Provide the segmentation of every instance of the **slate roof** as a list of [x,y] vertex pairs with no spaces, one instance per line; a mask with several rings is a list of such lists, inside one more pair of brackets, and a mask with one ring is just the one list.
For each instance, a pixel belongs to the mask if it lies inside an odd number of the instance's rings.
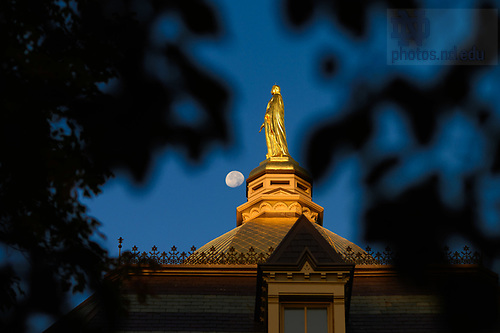
[[359,276],[356,271],[353,282],[349,319],[347,326],[347,333],[360,333],[364,332],[377,333],[402,332],[446,332],[442,314],[442,309],[438,298],[428,290],[415,288],[404,284],[399,280],[393,269],[386,270],[389,276]]
[[[47,333],[64,332],[136,332],[244,332],[250,333],[265,332],[264,327],[254,321],[256,277],[255,267],[243,275],[239,269],[227,270],[222,274],[215,276],[205,269],[196,271],[188,270],[180,271],[171,267],[147,276],[135,276],[126,282],[124,288],[124,294],[129,303],[129,313],[117,321],[113,328],[107,323],[104,311],[95,311],[96,303],[95,296],[89,298],[62,320],[46,331]],[[138,283],[147,294],[145,300],[141,301],[136,288]],[[83,324],[75,324],[78,318],[83,319]]]
[[[422,333],[433,332],[438,333],[477,332],[500,333],[500,323],[493,323],[500,314],[494,304],[486,302],[489,297],[500,301],[500,295],[497,282],[492,279],[491,271],[487,271],[478,265],[450,265],[436,266],[433,271],[429,271],[424,281],[417,283],[402,278],[400,274],[394,267],[388,266],[369,265],[356,267],[353,281],[349,320],[347,326],[347,333],[361,333],[367,332],[374,333],[407,332]],[[443,290],[446,285],[453,285],[454,281],[462,281],[460,285],[452,287],[455,303],[451,306],[460,311],[450,310],[450,296],[444,297]],[[493,284],[489,290],[494,295],[487,295],[483,292],[479,292],[481,284]],[[482,311],[491,306],[489,314],[477,313],[477,308]]]

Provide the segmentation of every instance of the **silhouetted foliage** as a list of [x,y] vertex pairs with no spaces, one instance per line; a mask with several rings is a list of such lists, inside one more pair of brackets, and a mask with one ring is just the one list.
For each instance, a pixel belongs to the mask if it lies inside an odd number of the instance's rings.
[[[500,170],[500,122],[495,114],[497,106],[488,105],[475,93],[474,84],[484,74],[494,70],[496,66],[464,66],[452,65],[442,69],[442,74],[433,81],[426,84],[412,80],[411,76],[387,74],[381,82],[372,82],[366,79],[351,84],[352,96],[347,104],[329,120],[325,120],[312,130],[309,141],[305,145],[307,167],[316,179],[323,178],[331,167],[346,157],[357,156],[360,161],[365,198],[363,219],[365,239],[370,242],[382,242],[393,248],[398,255],[396,265],[404,275],[413,279],[425,278],[431,268],[441,261],[439,249],[452,237],[458,235],[472,243],[489,261],[500,257],[500,236],[486,232],[480,226],[481,214],[482,186],[491,179],[496,179]],[[412,182],[395,178],[411,158],[423,151],[435,148],[442,124],[458,113],[478,131],[484,139],[486,152],[479,166],[459,173],[455,177],[454,182],[460,186],[462,194],[451,203],[443,199],[443,173],[429,166],[420,178]],[[321,14],[345,28],[352,39],[367,36],[366,24],[371,6],[380,5],[384,8],[418,8],[421,2],[374,1],[367,3],[362,2],[310,0],[306,2],[287,0],[285,4],[289,21],[294,28],[305,26]],[[449,275],[450,286],[443,281],[442,291],[453,331],[480,331],[483,326],[493,325],[498,314],[498,284],[488,283],[467,294],[476,292],[488,296],[481,303],[476,294],[470,302],[457,299],[464,294],[460,291],[460,283]],[[378,111],[388,105],[392,106],[409,127],[410,143],[403,149],[387,152],[372,150],[377,122]],[[486,35],[491,27],[481,22],[472,40],[477,40]],[[466,303],[475,305],[475,313],[465,313],[457,308]],[[389,186],[390,180],[401,183],[399,191]],[[476,7],[491,8],[478,1]],[[461,147],[471,153],[476,147]],[[325,76],[329,71],[323,65]],[[491,49],[492,53],[498,53],[498,49]]]
[[377,4],[382,4],[390,8],[419,8],[413,0],[403,2],[393,0],[371,1],[369,4],[361,0],[349,1],[310,0],[300,1],[302,0],[284,0],[287,17],[292,25],[296,27],[300,27],[306,24],[316,15],[329,15],[336,21],[349,30],[354,36],[361,36],[366,34],[366,30],[367,12],[370,6]]
[[[103,275],[113,267],[107,253],[98,243],[100,237],[96,233],[99,222],[88,214],[80,198],[95,196],[115,169],[121,168],[130,172],[137,181],[144,180],[156,149],[172,146],[186,149],[188,159],[198,160],[207,146],[215,142],[226,142],[229,137],[226,120],[228,93],[224,85],[197,64],[189,53],[189,45],[194,39],[219,37],[221,32],[216,13],[206,1],[141,1],[67,0],[11,1],[0,2],[0,186],[0,244],[1,248],[0,277],[0,330],[4,332],[23,332],[33,314],[59,315],[65,308],[65,293],[101,288]],[[184,122],[177,116],[179,107],[194,108],[202,121],[193,124]],[[161,24],[167,24],[173,32],[165,36],[159,32]]]

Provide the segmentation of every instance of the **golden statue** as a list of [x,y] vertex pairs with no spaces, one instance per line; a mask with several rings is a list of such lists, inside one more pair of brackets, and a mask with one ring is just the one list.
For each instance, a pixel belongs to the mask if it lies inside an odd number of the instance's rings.
[[290,156],[288,151],[284,121],[284,105],[282,97],[280,93],[280,88],[278,85],[274,85],[271,91],[272,97],[268,103],[266,110],[264,121],[260,128],[259,133],[265,127],[266,141],[268,152],[265,158]]

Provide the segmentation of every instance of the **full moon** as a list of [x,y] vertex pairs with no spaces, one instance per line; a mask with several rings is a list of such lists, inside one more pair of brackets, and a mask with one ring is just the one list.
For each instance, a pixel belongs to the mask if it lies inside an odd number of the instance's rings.
[[238,171],[232,171],[228,173],[225,179],[226,185],[232,188],[234,188],[240,186],[243,182],[244,181],[244,177],[242,173]]

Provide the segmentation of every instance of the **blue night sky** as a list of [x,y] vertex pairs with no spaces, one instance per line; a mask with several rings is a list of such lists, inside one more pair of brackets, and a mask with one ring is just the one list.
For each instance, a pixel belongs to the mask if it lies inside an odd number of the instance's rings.
[[[159,152],[146,184],[137,186],[126,173],[119,172],[103,187],[103,194],[87,202],[91,214],[102,222],[101,232],[108,237],[103,243],[113,256],[118,254],[117,238],[124,237],[124,250],[130,250],[134,244],[142,251],[149,251],[154,244],[161,251],[168,251],[173,244],[181,251],[188,251],[192,245],[198,248],[209,241],[236,227],[236,207],[246,202],[245,185],[235,188],[226,187],[225,178],[228,171],[237,170],[246,176],[265,159],[266,149],[264,133],[258,133],[273,84],[280,84],[285,106],[285,120],[289,149],[292,157],[304,167],[304,144],[312,127],[333,114],[340,113],[352,94],[355,83],[378,85],[393,76],[411,77],[416,83],[424,85],[440,76],[447,66],[433,65],[391,66],[387,64],[387,7],[373,7],[368,12],[367,35],[360,38],[354,36],[339,24],[325,17],[297,31],[286,25],[281,5],[271,1],[238,1],[221,0],[214,2],[224,30],[223,38],[196,42],[191,48],[203,65],[226,83],[233,91],[230,107],[230,123],[233,140],[227,147],[212,146],[200,164],[186,160],[181,151],[171,149]],[[398,187],[419,178],[424,168],[441,169],[445,179],[445,199],[453,200],[460,196],[460,189],[454,189],[454,176],[474,167],[483,157],[484,152],[476,129],[458,114],[442,124],[435,150],[423,150],[409,157],[388,183],[397,191]],[[359,172],[359,159],[349,156],[334,166],[326,179],[314,184],[313,200],[325,208],[324,227],[364,247],[360,220],[364,199]],[[380,153],[405,150],[412,142],[413,138],[407,134],[407,125],[391,104],[380,109],[376,133],[372,140],[373,151]],[[458,38],[465,38],[471,26],[470,11],[465,10],[432,22],[437,32],[445,28],[446,34],[433,34],[435,44],[445,47]],[[499,69],[495,68],[475,85],[485,102],[498,105],[500,99],[493,88],[498,86]],[[323,77],[320,66],[321,55],[334,53],[338,61],[332,77]],[[175,20],[167,19],[159,23],[153,38],[175,38]],[[179,105],[177,117],[187,122],[204,122],[193,105]],[[453,7],[467,7],[470,1],[453,1]],[[498,232],[499,226],[493,222],[485,227]],[[475,146],[473,150],[466,150],[467,145]]]

